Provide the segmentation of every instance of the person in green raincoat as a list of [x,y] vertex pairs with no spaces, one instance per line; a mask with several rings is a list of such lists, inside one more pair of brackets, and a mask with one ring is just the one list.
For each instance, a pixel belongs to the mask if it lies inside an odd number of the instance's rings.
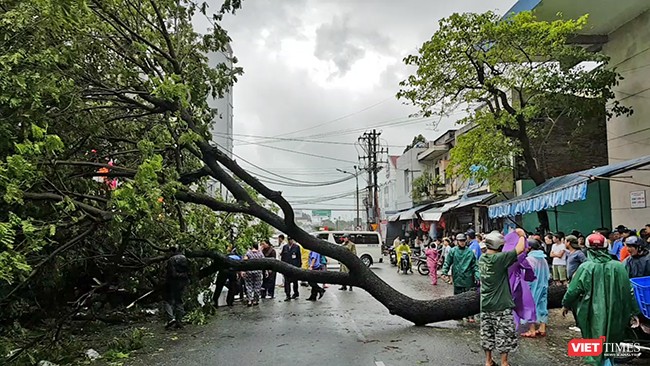
[[[562,302],[564,317],[570,309],[575,315],[578,326],[581,330],[583,339],[597,339],[602,336],[606,337],[605,343],[618,343],[624,340],[632,317],[638,314],[638,307],[632,294],[630,280],[624,265],[611,257],[606,248],[606,238],[597,232],[587,237],[586,242],[588,261],[581,264],[573,276]],[[612,358],[602,355],[595,357],[586,357],[585,361],[589,364],[596,365],[612,365]]]
[[478,286],[476,284],[479,278],[478,267],[477,261],[473,251],[469,250],[466,245],[466,238],[462,233],[457,235],[456,239],[458,245],[451,249],[445,261],[442,270],[443,277],[447,277],[451,267],[454,290],[454,295],[467,292]]

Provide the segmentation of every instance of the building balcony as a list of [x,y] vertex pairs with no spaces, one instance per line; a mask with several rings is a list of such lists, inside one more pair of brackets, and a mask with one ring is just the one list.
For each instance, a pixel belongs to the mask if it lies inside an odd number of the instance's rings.
[[419,162],[434,162],[443,158],[450,150],[450,146],[447,144],[443,144],[441,145],[431,145],[417,156]]

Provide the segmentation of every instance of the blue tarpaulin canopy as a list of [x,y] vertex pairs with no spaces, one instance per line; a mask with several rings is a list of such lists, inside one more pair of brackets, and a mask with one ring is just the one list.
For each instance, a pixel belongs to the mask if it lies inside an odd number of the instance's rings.
[[590,169],[550,179],[544,183],[521,195],[510,200],[489,206],[488,213],[490,218],[495,218],[513,216],[535,212],[563,205],[572,202],[585,200],[587,195],[587,185],[591,181],[591,177],[608,177],[639,168],[650,164],[650,156],[646,156],[640,158]]

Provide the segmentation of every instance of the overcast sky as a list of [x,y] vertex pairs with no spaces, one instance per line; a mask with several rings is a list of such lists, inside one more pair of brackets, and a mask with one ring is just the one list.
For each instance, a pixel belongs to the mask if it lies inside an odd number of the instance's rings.
[[[234,153],[263,168],[292,179],[313,182],[326,182],[346,177],[335,168],[351,170],[357,159],[357,151],[353,145],[365,128],[378,127],[391,155],[399,155],[415,135],[422,133],[431,140],[454,125],[454,119],[443,120],[436,130],[427,121],[398,124],[416,111],[411,107],[404,105],[394,97],[399,89],[398,83],[409,74],[402,61],[404,56],[415,53],[418,47],[436,31],[438,20],[455,12],[481,12],[492,10],[504,14],[516,0],[462,0],[458,1],[424,0],[351,0],[247,0],[236,15],[226,17],[223,24],[233,38],[232,47],[244,74],[234,88]],[[354,191],[354,179],[337,185],[315,188],[270,186],[284,191],[290,202]],[[353,208],[354,197],[316,205],[295,204],[299,208]],[[266,141],[262,147],[259,139],[242,135],[306,139],[340,143],[336,144],[291,141]],[[334,217],[353,218],[353,212],[335,212]],[[316,157],[291,153],[279,149],[288,149],[320,156]],[[239,160],[254,173],[260,171]],[[329,160],[318,157],[328,157],[341,160]],[[360,179],[360,186],[365,186],[365,181]],[[246,143],[238,140],[246,140],[257,144]]]

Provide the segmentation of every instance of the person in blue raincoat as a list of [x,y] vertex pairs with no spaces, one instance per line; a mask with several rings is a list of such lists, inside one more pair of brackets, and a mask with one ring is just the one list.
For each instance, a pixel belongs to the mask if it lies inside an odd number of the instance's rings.
[[528,243],[531,249],[526,259],[532,268],[535,274],[535,280],[528,282],[534,300],[536,312],[536,320],[540,327],[537,330],[535,323],[530,323],[528,332],[522,334],[523,337],[546,337],[546,325],[548,321],[548,289],[550,276],[550,272],[542,245],[537,239],[529,239]]

